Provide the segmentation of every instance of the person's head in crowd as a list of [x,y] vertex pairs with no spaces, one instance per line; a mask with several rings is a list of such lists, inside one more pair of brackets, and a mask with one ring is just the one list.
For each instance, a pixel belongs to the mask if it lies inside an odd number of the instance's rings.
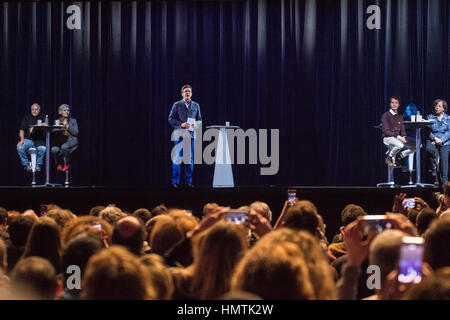
[[47,204],[46,207],[47,212],[51,210],[57,210],[62,209],[61,207],[56,204]]
[[336,298],[336,288],[334,283],[333,276],[327,257],[317,238],[306,231],[299,231],[288,228],[282,228],[271,232],[264,236],[260,241],[262,243],[268,243],[270,244],[282,242],[290,242],[295,244],[302,251],[305,262],[308,268],[309,277],[313,286],[315,299],[325,300],[334,299]]
[[308,269],[302,251],[294,244],[290,242],[278,242],[274,243],[262,241],[258,241],[244,256],[237,266],[232,279],[231,291],[245,291],[255,294],[266,300],[305,300],[314,299],[314,289],[310,279]]
[[212,213],[213,213],[219,209],[221,207],[216,203],[206,203],[203,207],[202,214],[203,212],[203,217],[205,217]]
[[110,248],[101,250],[90,258],[86,267],[84,276],[82,280],[82,287],[81,298],[91,300],[142,300],[155,298],[156,294],[151,282],[146,268],[139,258],[121,246],[111,246]]
[[[88,262],[89,258],[98,252],[104,247],[100,239],[92,233],[85,232],[78,235],[68,242],[63,252],[62,257],[62,269],[64,277],[64,283],[66,286],[68,278],[71,274],[67,272],[68,268],[73,265],[78,266],[80,269],[81,276],[83,277],[86,266]],[[77,298],[80,290],[74,289],[69,291],[66,287],[66,290],[71,292],[73,298]]]
[[105,207],[103,206],[98,206],[100,205],[96,206],[95,206],[90,209],[89,214],[91,216],[98,217],[100,213],[104,208],[105,210]]
[[169,210],[168,215],[174,218],[174,219],[180,227],[184,235],[185,235],[190,231],[194,229],[198,224],[198,219],[192,215],[188,215],[188,211],[184,210]]
[[417,219],[418,213],[419,215],[419,210],[418,210],[415,208],[407,208],[407,217],[409,221],[415,225],[416,225]]
[[444,203],[445,204],[446,208],[450,208],[450,182],[447,182],[447,183],[443,185]]
[[426,277],[418,284],[413,286],[406,292],[405,299],[408,300],[450,300],[450,267],[445,267],[435,271],[435,272],[430,275]]
[[61,231],[67,223],[71,220],[76,218],[76,215],[71,212],[70,210],[63,209],[59,208],[61,209],[53,209],[49,210],[45,216],[45,217],[53,219],[57,224],[60,229]]
[[319,215],[317,209],[314,204],[307,200],[303,200],[297,202],[292,206],[288,209],[286,219],[284,225],[286,227],[297,230],[304,230],[309,232],[315,236],[317,229],[319,226]]
[[152,214],[148,209],[144,208],[138,208],[140,209],[136,209],[133,213],[133,216],[142,220],[143,224],[145,225],[146,222],[152,218]]
[[425,232],[429,227],[432,222],[436,219],[438,219],[438,217],[436,213],[433,209],[427,207],[427,208],[422,209],[417,216],[416,221],[416,225],[419,236],[420,236],[425,233]]
[[254,210],[268,221],[271,222],[272,222],[272,212],[270,209],[270,208],[267,203],[259,201],[256,201],[250,204],[250,208]]
[[354,204],[348,204],[341,212],[341,226],[344,227],[356,220],[359,216],[363,216],[368,214],[364,210],[361,206]]
[[7,231],[7,230],[9,223],[9,218],[8,213],[6,209],[2,207],[0,207],[0,230]]
[[[105,247],[107,244],[111,244],[112,228],[110,224],[104,220],[98,217],[90,216],[82,216],[69,221],[65,226],[62,231],[62,237],[61,235],[62,242],[62,246],[65,247],[70,240],[79,234],[85,232],[95,233],[97,236],[103,240]],[[100,231],[92,226],[102,226]]]
[[36,213],[31,209],[29,209],[25,211],[21,214],[24,216],[28,216],[32,218],[33,218],[36,222],[39,218]]
[[59,273],[61,266],[60,256],[61,250],[61,244],[60,231],[55,221],[49,218],[43,217],[36,222],[32,226],[22,258],[33,256],[38,256],[46,259],[51,262],[57,272]]
[[218,222],[201,234],[194,237],[193,253],[194,257],[192,287],[191,294],[198,299],[216,299],[230,290],[231,282],[231,278],[237,264],[247,250],[247,231],[245,227],[234,223]]
[[20,215],[20,212],[16,210],[9,210],[8,213],[9,221],[11,221],[11,219]]
[[17,215],[10,218],[10,224],[8,228],[8,232],[10,237],[11,247],[8,248],[8,273],[10,273],[20,257],[21,257],[33,224],[35,221],[34,219],[28,216]]
[[450,252],[449,248],[450,238],[450,218],[444,218],[440,217],[442,218],[436,219],[432,222],[429,228],[424,235],[425,241],[424,256],[424,260],[430,265],[433,270],[436,270],[440,268],[450,266]]
[[99,217],[107,222],[112,226],[114,226],[117,221],[127,216],[122,210],[114,205],[109,205],[99,213]]
[[385,286],[386,280],[390,272],[397,269],[400,250],[403,240],[406,235],[403,231],[391,229],[393,230],[386,230],[376,235],[369,247],[369,265],[377,265],[380,269],[380,286],[382,291]]
[[183,239],[185,236],[180,224],[177,223],[173,217],[166,215],[154,217],[158,218],[151,231],[149,235],[149,244],[151,248],[152,253],[158,254],[162,256],[174,245]]
[[6,246],[3,241],[3,240],[0,239],[0,277],[4,274],[6,273],[8,264],[7,261],[7,250]]
[[152,216],[153,217],[160,215],[166,214],[168,212],[168,208],[163,204],[161,204],[155,207],[151,210]]
[[241,291],[230,291],[221,296],[219,300],[231,300],[229,301],[238,300],[262,300],[262,298],[255,294],[249,292]]
[[119,220],[116,224],[113,231],[112,240],[112,244],[117,245],[121,245],[128,249],[131,252],[139,256],[142,254],[143,244],[145,232],[144,227],[141,223],[136,217],[132,216],[128,216]]
[[14,268],[11,274],[11,286],[14,297],[18,299],[51,300],[58,298],[61,291],[61,286],[57,278],[57,274],[52,264],[48,260],[41,257],[31,256],[20,260]]
[[157,300],[171,300],[174,289],[173,278],[165,265],[162,257],[156,254],[145,254],[140,259],[147,271],[152,285],[155,290]]

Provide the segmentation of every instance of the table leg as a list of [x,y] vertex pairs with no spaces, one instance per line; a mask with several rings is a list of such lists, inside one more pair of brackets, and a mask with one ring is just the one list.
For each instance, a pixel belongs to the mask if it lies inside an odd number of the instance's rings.
[[50,181],[50,133],[48,130],[46,133],[46,157],[45,164],[46,176],[46,180],[45,184],[48,185],[49,185]]

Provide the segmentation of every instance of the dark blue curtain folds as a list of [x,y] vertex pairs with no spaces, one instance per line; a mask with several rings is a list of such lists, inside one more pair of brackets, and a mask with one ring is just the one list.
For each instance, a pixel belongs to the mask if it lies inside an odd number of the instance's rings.
[[[234,165],[236,185],[371,186],[385,179],[384,151],[379,130],[373,128],[387,108],[389,95],[399,95],[402,100],[400,112],[410,103],[415,103],[423,114],[429,114],[435,98],[449,99],[449,52],[450,6],[448,0],[393,0],[377,1],[355,0],[291,0],[261,1],[171,1],[75,2],[81,9],[81,30],[69,30],[66,26],[68,2],[4,2],[0,4],[0,185],[18,185],[24,182],[16,150],[20,120],[34,101],[53,119],[57,116],[57,107],[63,103],[69,104],[80,128],[80,146],[74,159],[74,184],[135,186],[166,185],[170,182],[171,129],[167,120],[172,103],[179,99],[181,86],[189,83],[193,88],[193,100],[200,103],[204,125],[224,124],[228,121],[245,129],[280,129],[280,169],[276,176],[260,176],[260,165]],[[195,165],[194,182],[199,185],[212,185],[213,166]],[[381,8],[381,30],[369,30],[365,23],[370,16],[366,11],[371,4]]]

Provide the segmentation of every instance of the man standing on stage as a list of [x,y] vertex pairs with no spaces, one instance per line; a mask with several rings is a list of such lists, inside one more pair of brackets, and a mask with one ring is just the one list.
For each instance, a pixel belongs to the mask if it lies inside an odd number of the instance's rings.
[[40,166],[42,166],[45,152],[46,151],[44,134],[42,130],[35,130],[30,126],[36,125],[40,119],[43,125],[45,122],[45,117],[40,114],[40,108],[39,104],[35,103],[31,106],[31,113],[24,116],[21,122],[19,133],[20,140],[17,145],[17,151],[19,155],[21,163],[25,171],[30,172],[31,170],[27,154],[28,149],[32,148],[36,148],[37,152],[36,171],[40,171]]
[[[189,130],[191,143],[190,162],[185,164],[185,182],[188,187],[193,187],[192,181],[193,165],[194,143],[194,133],[193,129],[195,125],[194,121],[201,121],[201,116],[199,104],[191,100],[192,94],[192,87],[189,85],[184,85],[181,90],[182,100],[175,102],[172,107],[168,120],[170,124],[175,130],[180,129]],[[181,160],[183,156],[183,147],[178,154],[177,152],[172,160],[173,165],[172,172],[172,186],[178,189],[180,182]],[[178,137],[174,142],[175,146],[181,142]]]
[[[390,110],[384,113],[381,117],[383,134],[383,143],[388,147],[389,151],[388,157],[386,159],[386,164],[393,167],[401,165],[401,161],[409,155],[415,152],[415,145],[412,141],[407,141],[407,137],[405,129],[402,115],[397,113],[400,105],[400,98],[394,96],[390,98]],[[398,153],[405,147],[407,148],[402,151],[397,158]]]

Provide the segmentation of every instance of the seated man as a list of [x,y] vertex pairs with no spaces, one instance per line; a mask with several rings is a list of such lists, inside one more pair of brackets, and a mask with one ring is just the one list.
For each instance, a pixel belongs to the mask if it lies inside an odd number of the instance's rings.
[[36,171],[40,171],[40,168],[43,164],[44,155],[46,150],[44,139],[45,140],[43,131],[39,130],[35,130],[30,126],[36,125],[40,119],[44,123],[45,119],[43,115],[40,114],[40,108],[39,104],[35,103],[31,107],[31,113],[24,116],[21,122],[19,134],[20,140],[17,145],[17,151],[19,155],[21,163],[25,171],[30,172],[31,169],[28,158],[27,153],[30,148],[36,148],[37,152]]
[[[383,143],[388,147],[389,151],[388,157],[386,159],[386,165],[394,167],[401,165],[401,161],[409,155],[415,152],[415,144],[412,142],[407,140],[407,137],[403,121],[403,116],[397,112],[400,105],[400,97],[390,97],[390,110],[384,113],[382,117]],[[401,152],[400,152],[405,147],[407,148]]]

